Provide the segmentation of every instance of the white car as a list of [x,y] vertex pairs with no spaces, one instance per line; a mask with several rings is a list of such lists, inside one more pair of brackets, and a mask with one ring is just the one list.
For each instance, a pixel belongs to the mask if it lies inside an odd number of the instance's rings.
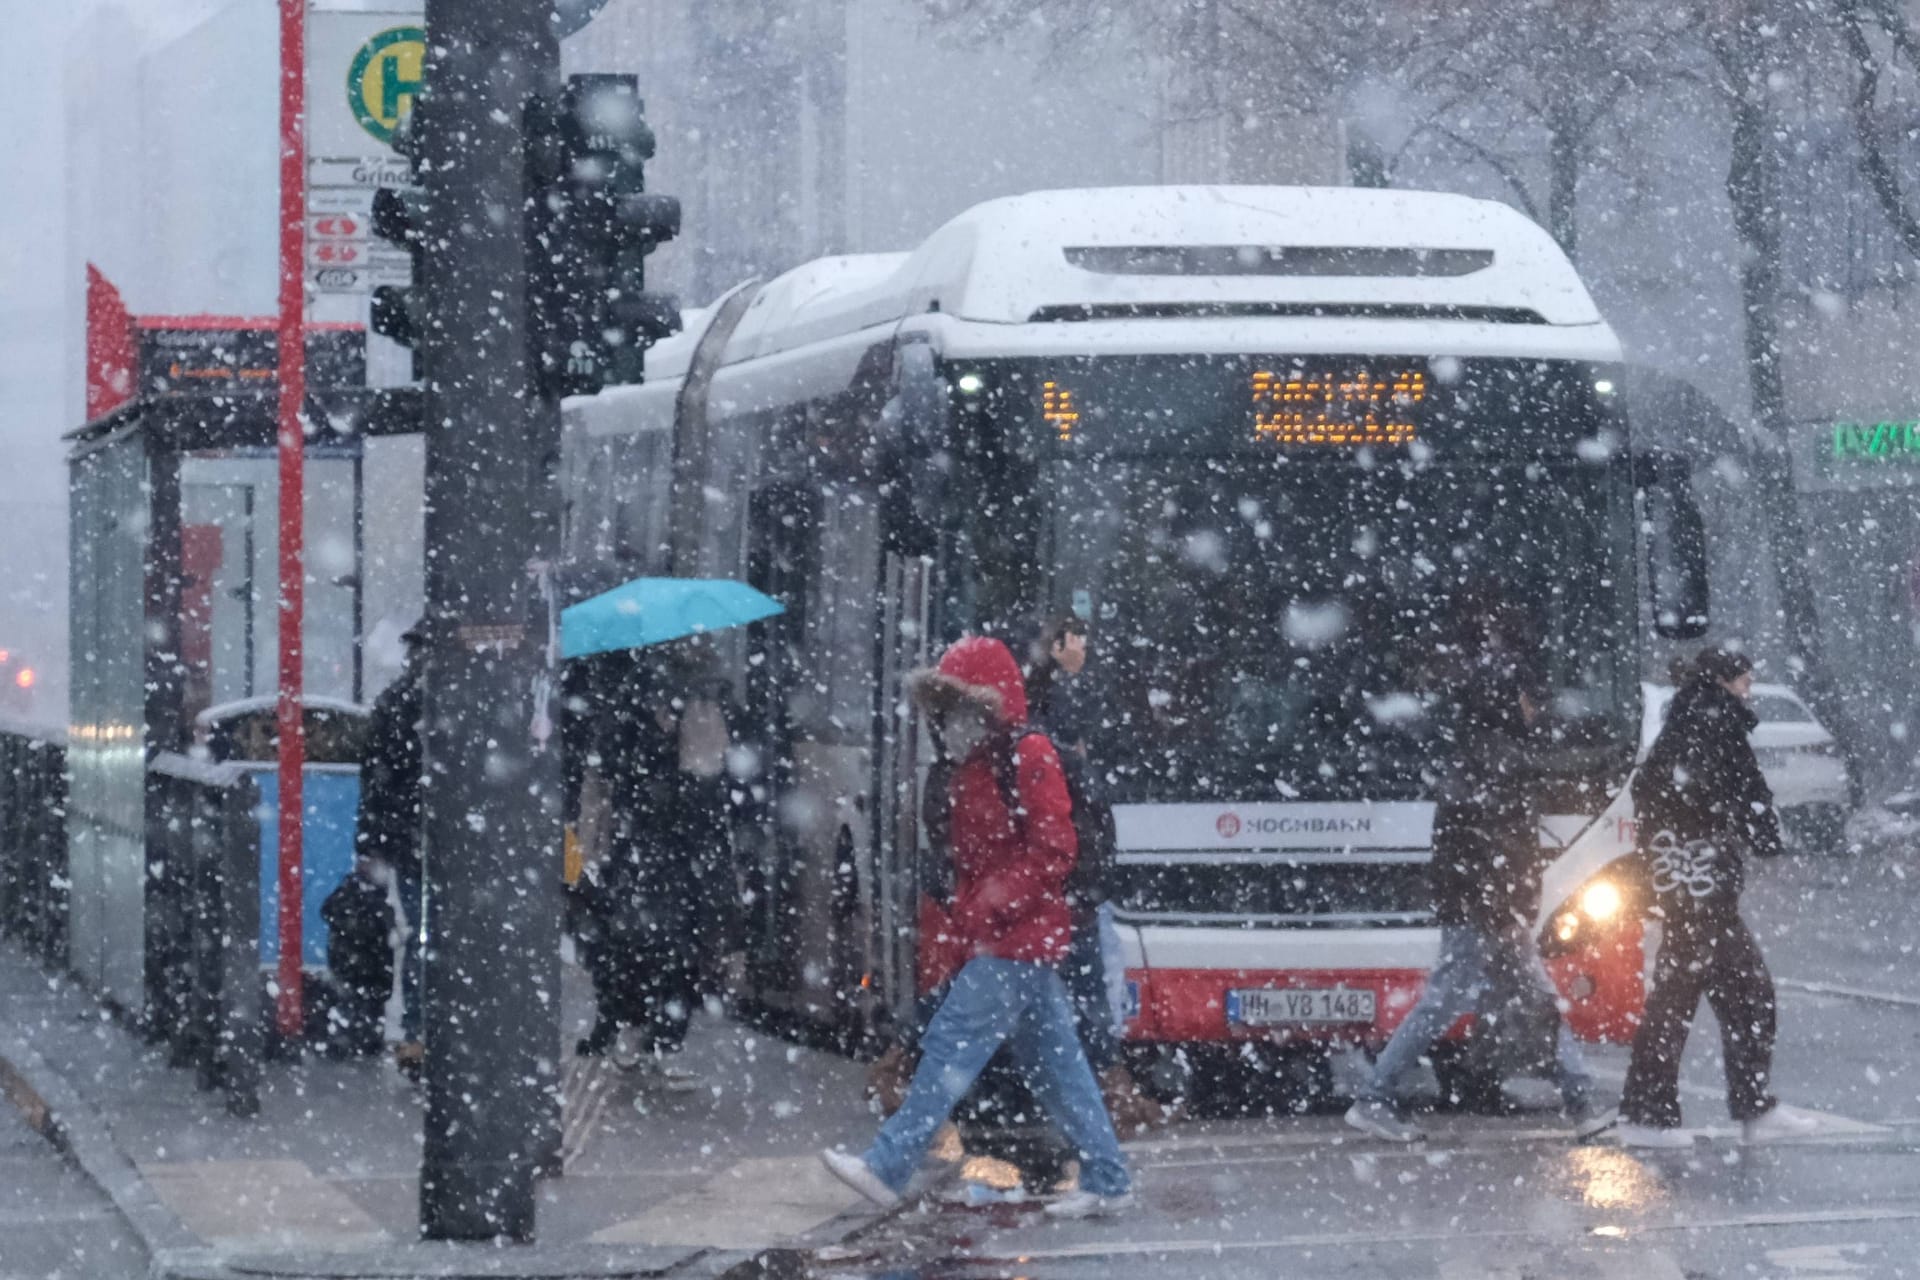
[[[1760,722],[1749,737],[1773,794],[1788,841],[1821,851],[1839,847],[1851,803],[1851,783],[1838,743],[1795,692],[1783,684],[1754,684],[1751,705]],[[1655,740],[1675,691],[1671,686],[1643,684],[1644,705],[1640,758],[1644,759]]]

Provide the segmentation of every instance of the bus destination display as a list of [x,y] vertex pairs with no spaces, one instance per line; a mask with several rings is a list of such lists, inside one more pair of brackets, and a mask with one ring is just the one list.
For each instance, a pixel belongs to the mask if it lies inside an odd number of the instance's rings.
[[1375,372],[1364,369],[1297,368],[1282,372],[1258,368],[1250,373],[1248,385],[1255,437],[1282,446],[1366,447],[1407,445],[1417,438],[1418,409],[1428,398],[1428,376],[1424,371],[1390,368]]
[[1494,402],[1459,379],[1438,385],[1425,361],[1405,357],[1378,359],[1286,355],[1242,358],[1201,363],[1178,358],[1113,361],[1098,367],[1035,369],[1031,382],[1019,377],[1036,430],[1055,447],[1102,452],[1168,447],[1324,453],[1376,448],[1403,448],[1438,434],[1460,441],[1459,423],[1486,421],[1489,404],[1534,406],[1540,399],[1509,378],[1483,378],[1484,390],[1501,392]]

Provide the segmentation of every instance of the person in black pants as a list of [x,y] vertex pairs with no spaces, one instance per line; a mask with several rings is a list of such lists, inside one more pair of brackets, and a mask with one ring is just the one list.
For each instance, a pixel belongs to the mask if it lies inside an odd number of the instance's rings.
[[609,1053],[617,1067],[638,1073],[644,1088],[685,1093],[700,1082],[670,1062],[681,1049],[696,1002],[699,886],[681,824],[678,717],[661,674],[647,658],[626,653],[607,665],[600,721],[594,731],[593,764],[583,780],[583,811],[604,810],[583,825],[584,868],[577,891],[582,908],[583,957],[595,987],[597,1020],[593,1032],[575,1048],[583,1057]]
[[422,826],[423,745],[422,736],[425,624],[417,623],[402,636],[407,658],[402,673],[378,696],[371,711],[360,772],[360,797],[355,837],[356,857],[391,867],[401,908],[405,939],[402,961],[402,1038],[394,1047],[395,1066],[408,1078],[418,1080],[423,1069],[424,1051],[421,991],[424,957]]
[[1659,736],[1631,786],[1641,835],[1639,851],[1664,932],[1643,1020],[1636,1034],[1622,1100],[1620,1138],[1629,1147],[1686,1147],[1693,1136],[1680,1128],[1679,1073],[1690,1024],[1704,995],[1722,1029],[1729,1110],[1750,1142],[1805,1133],[1811,1127],[1804,1115],[1780,1111],[1769,1087],[1776,1026],[1773,984],[1754,935],[1738,913],[1747,851],[1763,855],[1780,852],[1780,832],[1772,796],[1747,737],[1758,721],[1749,706],[1753,662],[1737,650],[1712,645],[1701,651],[1680,683]]
[[1121,1133],[1132,1134],[1171,1121],[1174,1112],[1145,1094],[1131,1074],[1114,1021],[1104,943],[1110,931],[1116,844],[1113,811],[1104,794],[1095,743],[1098,732],[1087,699],[1085,669],[1090,656],[1090,628],[1085,618],[1070,612],[1048,618],[1033,646],[1034,665],[1028,679],[1032,724],[1046,732],[1057,748],[1072,796],[1080,853],[1066,886],[1073,933],[1062,971],[1072,1001],[1083,1047],[1100,1083],[1111,1117]]

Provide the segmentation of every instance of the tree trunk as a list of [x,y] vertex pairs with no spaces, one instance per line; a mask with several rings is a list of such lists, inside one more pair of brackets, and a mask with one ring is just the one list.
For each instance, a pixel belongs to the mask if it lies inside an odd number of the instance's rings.
[[1570,258],[1577,258],[1578,224],[1578,181],[1580,176],[1582,139],[1578,124],[1571,110],[1556,110],[1549,116],[1549,231]]
[[1775,570],[1781,612],[1792,668],[1791,677],[1834,733],[1846,757],[1857,803],[1860,789],[1859,736],[1823,660],[1818,607],[1808,566],[1809,544],[1792,478],[1789,413],[1783,376],[1780,337],[1782,238],[1779,216],[1777,154],[1769,142],[1777,127],[1766,83],[1771,62],[1755,0],[1749,1],[1736,28],[1727,34],[1723,62],[1733,88],[1731,145],[1726,183],[1734,224],[1745,250],[1741,274],[1746,359],[1753,419],[1761,429],[1762,444],[1753,457],[1754,476]]

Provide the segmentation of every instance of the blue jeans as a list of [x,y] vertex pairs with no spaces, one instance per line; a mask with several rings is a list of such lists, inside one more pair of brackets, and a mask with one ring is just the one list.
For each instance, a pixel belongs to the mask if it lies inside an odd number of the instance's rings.
[[[1471,926],[1442,926],[1440,953],[1421,997],[1378,1056],[1362,1097],[1368,1101],[1399,1102],[1401,1081],[1428,1048],[1462,1016],[1478,1010],[1501,976],[1531,984],[1545,999],[1559,999],[1530,938],[1520,927],[1503,934]],[[1576,1039],[1563,1019],[1559,1023],[1553,1080],[1569,1108],[1583,1107],[1590,1098],[1592,1083]]]
[[1105,1196],[1125,1194],[1131,1181],[1104,1103],[1076,1033],[1072,1009],[1059,973],[1045,965],[976,956],[959,972],[920,1040],[921,1058],[902,1106],[883,1126],[863,1158],[875,1174],[896,1192],[904,1191],[939,1129],[1003,1042],[1009,1044],[1032,1093],[1055,1127],[1080,1153],[1082,1190]]
[[402,1040],[409,1042],[421,1042],[423,1038],[423,1017],[421,1005],[421,992],[423,973],[422,939],[423,927],[423,871],[418,862],[396,862],[394,866],[395,884],[402,911],[405,940],[401,976],[402,1014]]

